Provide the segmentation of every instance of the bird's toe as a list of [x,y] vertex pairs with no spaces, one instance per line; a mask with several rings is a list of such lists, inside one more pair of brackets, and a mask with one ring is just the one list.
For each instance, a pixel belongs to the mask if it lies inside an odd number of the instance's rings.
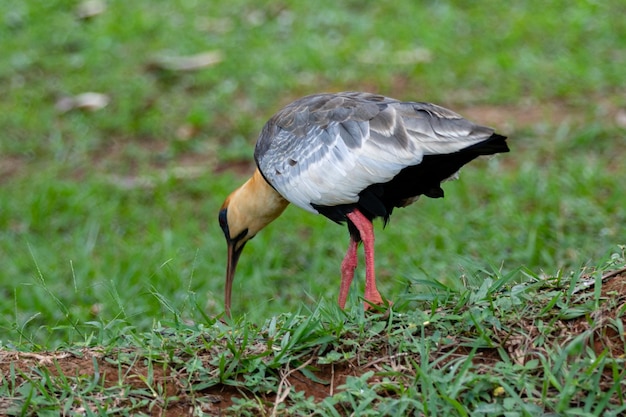
[[390,301],[382,298],[379,293],[374,296],[369,296],[371,297],[366,296],[364,302],[364,310],[367,311],[371,310],[372,311],[383,311],[389,308],[393,303]]

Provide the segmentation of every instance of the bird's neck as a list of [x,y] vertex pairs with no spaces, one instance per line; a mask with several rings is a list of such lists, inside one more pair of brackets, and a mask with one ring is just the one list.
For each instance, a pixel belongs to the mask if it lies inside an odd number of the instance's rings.
[[237,207],[238,214],[243,222],[243,224],[247,224],[251,235],[255,234],[279,216],[285,209],[289,203],[275,190],[269,185],[257,169],[251,178],[238,189],[232,197],[236,204],[231,203],[230,207]]

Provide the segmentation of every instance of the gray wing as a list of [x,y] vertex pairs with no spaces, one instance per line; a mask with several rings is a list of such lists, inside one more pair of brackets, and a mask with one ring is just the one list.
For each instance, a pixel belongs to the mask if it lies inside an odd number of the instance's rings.
[[485,140],[491,136],[493,129],[473,124],[450,110],[428,103],[402,102],[382,96],[351,92],[308,96],[289,104],[269,120],[263,129],[256,145],[255,156],[258,167],[268,182],[288,201],[306,210],[317,213],[312,204],[330,206],[358,202],[360,192],[372,184],[388,182],[406,167],[419,164],[424,155],[452,153]]

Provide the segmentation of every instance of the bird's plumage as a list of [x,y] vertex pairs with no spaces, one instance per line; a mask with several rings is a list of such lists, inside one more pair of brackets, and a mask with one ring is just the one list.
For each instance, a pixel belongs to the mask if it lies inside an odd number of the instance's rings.
[[[315,214],[323,207],[354,204],[362,198],[361,193],[370,186],[389,182],[407,167],[417,166],[429,155],[452,154],[487,140],[494,134],[493,129],[477,125],[446,109],[430,103],[404,102],[373,94],[348,92],[335,94],[321,94],[304,97],[288,105],[267,122],[257,142],[255,157],[259,169],[267,181],[290,202]],[[455,174],[456,170],[447,173],[448,177]],[[438,179],[436,186],[447,177]],[[417,194],[404,197],[404,201]]]
[[342,277],[339,304],[343,309],[357,262],[356,249],[362,241],[365,250],[366,268],[365,301],[377,305],[383,301],[376,287],[374,268],[374,238],[372,220],[378,216],[387,221],[395,207],[403,207],[413,202],[421,195],[436,198],[443,197],[442,182],[454,176],[462,166],[479,156],[509,151],[505,137],[496,133],[491,128],[474,124],[454,112],[433,104],[418,102],[403,102],[387,97],[365,93],[346,92],[311,95],[293,102],[274,115],[265,125],[258,139],[254,155],[258,168],[253,177],[229,196],[220,210],[219,219],[228,244],[228,261],[225,296],[226,313],[230,315],[230,300],[232,284],[237,263],[244,246],[255,234],[281,214],[289,202],[313,213],[320,213],[339,223],[347,221],[350,234],[350,245],[341,267]]

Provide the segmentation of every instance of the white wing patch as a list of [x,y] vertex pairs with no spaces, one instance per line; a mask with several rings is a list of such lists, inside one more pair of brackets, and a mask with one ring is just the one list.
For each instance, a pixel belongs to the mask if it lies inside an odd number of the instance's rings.
[[[370,185],[389,181],[407,166],[418,164],[423,155],[415,149],[401,149],[396,146],[385,146],[380,142],[371,140],[369,135],[361,137],[361,147],[349,148],[339,133],[339,123],[332,122],[324,132],[317,128],[317,135],[310,136],[300,142],[310,145],[305,148],[293,149],[291,156],[274,165],[266,157],[259,166],[268,179],[280,194],[292,203],[306,210],[317,213],[312,204],[333,206],[358,202],[359,198],[358,194]],[[331,136],[332,140],[328,144],[328,138],[320,141],[320,136]]]

